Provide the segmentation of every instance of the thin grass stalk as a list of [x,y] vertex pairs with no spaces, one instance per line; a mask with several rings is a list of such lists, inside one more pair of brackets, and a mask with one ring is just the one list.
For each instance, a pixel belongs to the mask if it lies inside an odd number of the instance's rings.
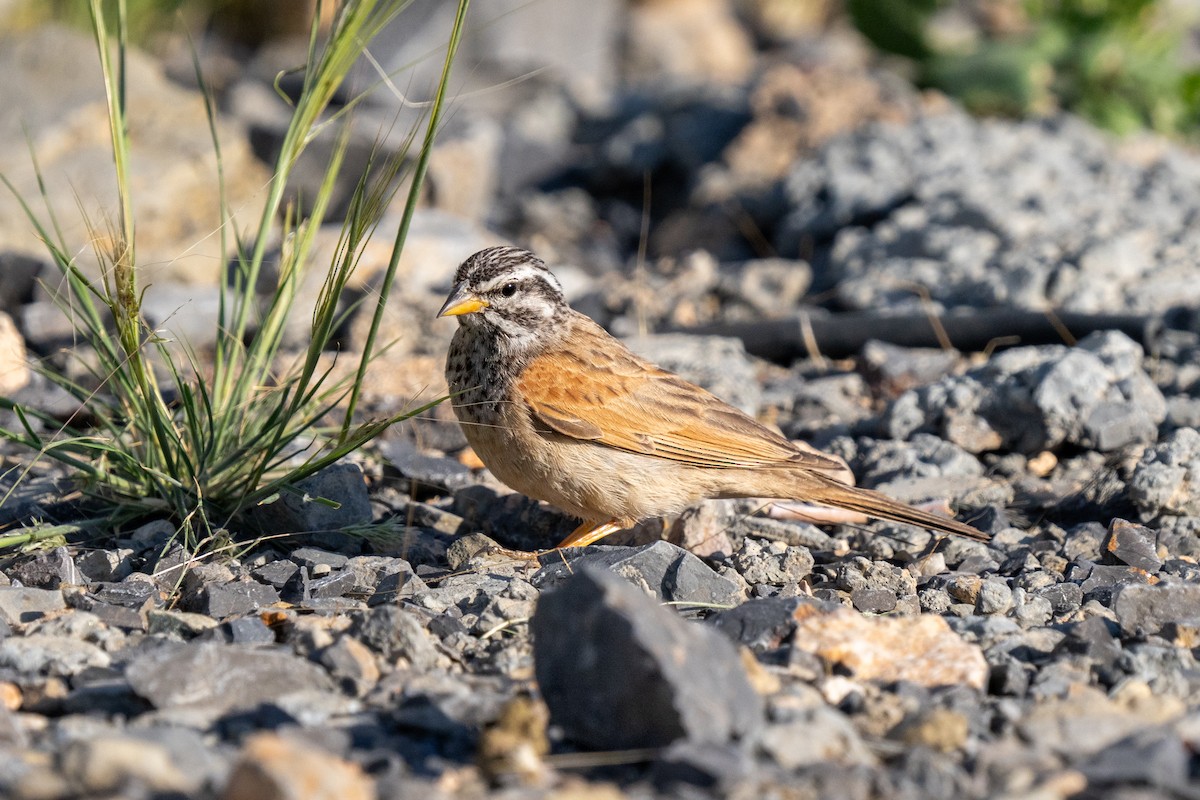
[[[316,134],[316,123],[361,52],[362,44],[374,37],[405,3],[392,7],[390,13],[376,13],[377,0],[352,0],[341,7],[335,18],[328,45],[318,54],[319,23],[323,2],[319,0],[310,33],[308,66],[300,101],[285,135],[275,166],[275,175],[259,226],[253,251],[248,261],[242,263],[235,278],[235,304],[227,335],[223,338],[225,347],[237,347],[244,340],[249,322],[250,299],[264,260],[269,230],[280,207],[287,178],[300,154]],[[214,383],[214,391],[221,406],[229,404],[231,372],[225,372]],[[244,384],[235,393],[245,392]]]
[[387,269],[379,288],[377,304],[368,333],[363,344],[362,355],[348,402],[341,433],[343,439],[348,435],[365,380],[367,369],[398,267],[400,256],[404,247],[427,171],[445,100],[451,70],[464,29],[469,0],[459,0],[445,59],[427,124],[426,131]]
[[116,49],[118,62],[114,71],[110,55],[111,43],[103,15],[101,0],[91,0],[90,6],[108,104],[108,114],[119,201],[119,230],[110,253],[113,281],[105,300],[112,312],[124,354],[124,362],[115,370],[119,375],[131,377],[137,390],[121,395],[137,405],[130,409],[133,424],[148,424],[149,433],[155,437],[156,447],[143,448],[146,454],[172,471],[180,442],[172,424],[171,413],[164,401],[142,348],[143,321],[141,317],[136,255],[136,225],[132,207],[132,194],[129,190],[129,139],[127,115],[126,63],[128,40],[127,0],[117,1],[118,23]]

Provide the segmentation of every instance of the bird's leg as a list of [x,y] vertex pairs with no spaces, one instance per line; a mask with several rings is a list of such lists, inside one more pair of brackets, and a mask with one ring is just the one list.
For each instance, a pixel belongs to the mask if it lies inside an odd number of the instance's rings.
[[557,545],[555,549],[561,549],[571,547],[584,547],[597,541],[628,526],[614,519],[598,525],[592,522],[584,522],[567,537]]

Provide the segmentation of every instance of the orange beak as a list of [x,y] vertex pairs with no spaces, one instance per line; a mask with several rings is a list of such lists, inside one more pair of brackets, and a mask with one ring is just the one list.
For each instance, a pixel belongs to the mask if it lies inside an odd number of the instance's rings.
[[488,302],[470,292],[464,285],[458,284],[454,289],[438,313],[437,317],[457,316],[467,314],[475,313],[489,306]]

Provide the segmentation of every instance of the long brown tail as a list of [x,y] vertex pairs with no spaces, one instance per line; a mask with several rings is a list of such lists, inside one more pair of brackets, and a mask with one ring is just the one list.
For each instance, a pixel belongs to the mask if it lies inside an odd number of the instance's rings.
[[990,541],[990,535],[962,522],[925,511],[895,500],[879,492],[845,485],[823,474],[809,471],[805,475],[806,490],[803,497],[798,499],[859,512],[871,517],[918,526],[966,537],[978,541]]

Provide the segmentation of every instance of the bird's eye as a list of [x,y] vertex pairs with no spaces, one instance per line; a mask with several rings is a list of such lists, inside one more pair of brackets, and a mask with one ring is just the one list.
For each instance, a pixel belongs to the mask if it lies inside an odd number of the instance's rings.
[[517,290],[517,285],[511,282],[504,285],[501,289],[502,296],[507,297],[511,297],[515,295]]

